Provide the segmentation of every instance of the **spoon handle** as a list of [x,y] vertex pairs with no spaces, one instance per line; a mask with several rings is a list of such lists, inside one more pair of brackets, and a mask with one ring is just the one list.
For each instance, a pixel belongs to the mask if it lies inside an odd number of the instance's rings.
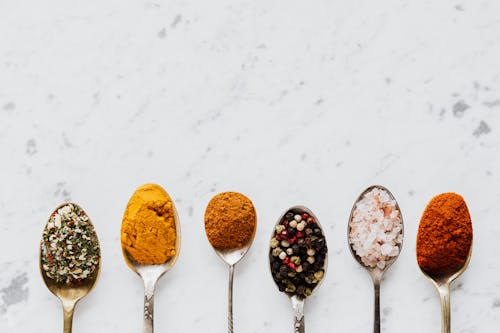
[[66,333],[71,333],[72,331],[72,325],[74,310],[76,303],[75,301],[63,300],[62,299],[63,311],[64,321],[64,325],[63,332]]
[[294,333],[305,333],[304,309],[304,299],[300,299],[295,296],[291,297],[292,306],[294,310]]
[[234,269],[234,265],[229,265],[229,270],[228,299],[228,333],[233,333],[233,285]]
[[438,290],[440,297],[441,305],[442,325],[442,333],[450,333],[451,325],[451,318],[450,291],[450,287],[449,283],[445,283],[438,286]]
[[144,301],[144,326],[143,333],[153,333],[154,331],[153,321],[154,307],[154,292],[156,284],[156,280],[146,280],[145,278],[144,283],[145,292]]
[[373,332],[376,333],[380,333],[380,282],[376,281],[374,281],[374,325]]

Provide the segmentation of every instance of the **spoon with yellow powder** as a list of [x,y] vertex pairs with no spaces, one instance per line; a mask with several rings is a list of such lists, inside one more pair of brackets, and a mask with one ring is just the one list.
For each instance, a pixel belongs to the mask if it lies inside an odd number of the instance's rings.
[[209,241],[216,253],[225,263],[229,265],[229,283],[228,306],[228,332],[233,333],[233,285],[234,267],[243,257],[249,249],[254,238],[256,227],[256,214],[255,209],[251,201],[245,195],[235,192],[224,192],[213,197],[206,208],[204,220],[206,234]]
[[123,255],[128,266],[142,278],[145,290],[144,305],[144,333],[153,333],[154,290],[158,279],[173,267],[179,255],[180,243],[180,227],[178,215],[173,202],[168,194],[161,186],[154,184],[145,184],[138,188],[130,199],[124,214],[121,229],[121,240]]

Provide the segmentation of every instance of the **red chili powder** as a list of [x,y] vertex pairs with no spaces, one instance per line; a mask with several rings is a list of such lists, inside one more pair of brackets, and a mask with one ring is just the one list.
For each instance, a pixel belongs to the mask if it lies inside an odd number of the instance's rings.
[[420,221],[417,238],[417,260],[420,267],[426,274],[432,277],[442,277],[450,275],[461,269],[466,263],[472,245],[473,233],[470,215],[466,204],[463,198],[459,195],[455,193],[444,193],[436,196],[430,201],[425,210]]

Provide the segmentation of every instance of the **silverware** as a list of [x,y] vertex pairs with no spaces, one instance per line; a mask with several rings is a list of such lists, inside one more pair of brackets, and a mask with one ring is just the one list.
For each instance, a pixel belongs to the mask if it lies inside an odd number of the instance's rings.
[[222,250],[214,248],[216,253],[229,267],[228,297],[228,332],[233,333],[233,286],[234,268],[237,263],[241,260],[248,251],[253,241],[253,235],[252,238],[246,246],[242,248],[236,249],[226,250]]
[[[352,247],[351,243],[349,241],[349,248],[352,255],[360,265],[368,271],[373,282],[374,288],[374,324],[373,333],[380,333],[380,287],[384,273],[396,260],[399,256],[399,254],[387,261],[385,266],[382,270],[378,267],[370,267],[365,265]],[[386,188],[380,185],[374,185],[369,187],[359,195],[352,208],[349,220],[347,234],[348,241],[350,238],[350,233],[351,229],[350,222],[353,218],[353,214],[356,208],[356,204],[362,199],[365,194],[376,188],[386,191],[389,195],[396,203],[396,208],[400,213],[402,227],[401,234],[404,234],[404,226],[400,208],[391,192]],[[402,247],[402,242],[398,245],[400,252]]]
[[466,270],[470,260],[472,251],[472,244],[465,265],[457,272],[449,276],[441,277],[431,277],[421,269],[422,272],[427,279],[434,285],[438,292],[440,297],[441,309],[441,316],[442,320],[441,329],[442,333],[450,333],[451,325],[451,314],[450,291],[450,286],[453,281],[457,278]]
[[[246,255],[254,239],[257,225],[255,210],[252,202],[247,197],[240,193],[234,192],[223,192],[213,197],[207,206],[205,213],[205,231],[208,239],[215,252],[229,267],[228,294],[228,332],[233,333],[233,282],[235,265]],[[244,227],[246,222],[250,228],[245,230],[245,238],[238,242],[231,242],[232,237],[230,228],[238,229],[237,223]],[[212,238],[212,234],[216,234],[220,237],[227,238],[229,243],[224,245]],[[224,217],[217,218],[213,218],[212,215],[220,214]],[[214,231],[213,228],[220,228],[223,230]]]
[[[64,324],[63,333],[72,333],[72,325],[74,310],[77,302],[88,294],[92,289],[97,281],[101,265],[100,248],[99,249],[99,262],[93,273],[81,281],[78,285],[68,284],[64,282],[59,282],[47,276],[42,265],[42,251],[40,247],[40,262],[39,266],[42,277],[47,287],[54,295],[60,299],[63,307],[63,312]],[[66,203],[57,207],[54,212],[68,204]],[[83,211],[78,205],[72,203],[72,205],[77,206]],[[92,224],[89,218],[89,223]]]
[[172,209],[174,213],[174,218],[176,234],[175,255],[167,260],[165,263],[161,264],[150,265],[140,264],[134,261],[132,257],[122,245],[122,251],[125,261],[129,268],[137,274],[143,281],[145,293],[144,298],[144,304],[143,333],[154,333],[154,327],[153,323],[154,315],[154,292],[158,279],[171,269],[175,264],[179,255],[181,239],[179,218],[174,204],[172,201]]
[[[295,295],[287,295],[291,302],[294,313],[294,333],[305,333],[305,321],[304,312],[305,298],[298,297]],[[279,218],[275,225],[276,227],[284,219],[287,212],[292,211],[299,211],[304,212],[313,217],[316,223],[321,230],[324,236],[323,229],[319,221],[312,211],[304,206],[298,205],[290,208],[285,211]],[[325,257],[323,269],[326,275],[328,260],[328,251],[325,255]],[[314,292],[322,282],[324,279],[323,277],[318,283],[312,291]],[[271,265],[269,266],[270,270],[271,276],[273,275]],[[271,236],[271,240],[274,236],[274,228]],[[275,282],[278,287],[279,287],[276,281]]]

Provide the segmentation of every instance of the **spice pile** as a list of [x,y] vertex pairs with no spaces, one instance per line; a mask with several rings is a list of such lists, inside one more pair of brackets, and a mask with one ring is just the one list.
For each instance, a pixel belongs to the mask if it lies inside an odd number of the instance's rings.
[[164,263],[176,254],[176,244],[177,238],[176,234],[175,215],[173,203],[166,191],[161,186],[154,184],[145,184],[138,188],[134,193],[130,199],[123,217],[121,229],[121,241],[122,247],[127,254],[137,263],[151,265]]
[[290,295],[295,295],[300,298],[304,298],[310,295],[319,282],[323,278],[325,271],[325,261],[327,253],[327,246],[322,230],[313,217],[304,211],[299,209],[292,209],[287,212],[284,217],[276,226],[270,244],[270,251],[269,255],[272,275],[280,290]]
[[243,247],[249,244],[253,239],[256,228],[256,214],[255,209],[251,201],[245,195],[235,192],[223,192],[213,197],[208,204],[205,213],[204,221],[206,234],[209,241],[212,246],[217,249],[234,249]]
[[448,276],[457,272],[466,264],[472,244],[473,234],[471,218],[466,204],[463,198],[459,195],[455,193],[444,193],[434,197],[427,206],[420,221],[417,237],[417,260],[420,267],[426,274],[432,277],[443,277]]
[[355,205],[349,225],[350,229],[349,234],[349,242],[357,255],[365,266],[375,268],[384,269],[388,261],[398,256],[403,238],[403,228],[401,215],[395,200],[389,192],[379,187],[375,187],[363,195],[363,196]]
[[47,277],[58,282],[62,282],[68,284],[78,284],[93,273],[99,265],[100,252],[98,239],[93,226],[85,212],[78,205],[70,203],[64,205],[52,213],[44,229],[42,237],[41,250],[42,267]]

